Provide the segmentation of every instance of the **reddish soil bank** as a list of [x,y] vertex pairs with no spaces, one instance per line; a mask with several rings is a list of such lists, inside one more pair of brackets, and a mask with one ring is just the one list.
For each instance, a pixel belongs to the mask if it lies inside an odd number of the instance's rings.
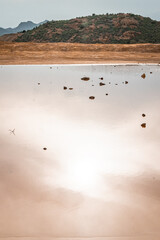
[[160,63],[160,44],[137,44],[133,45],[115,44],[90,44],[56,43],[22,43],[8,42],[0,41],[0,65],[15,64],[59,64],[98,63]]

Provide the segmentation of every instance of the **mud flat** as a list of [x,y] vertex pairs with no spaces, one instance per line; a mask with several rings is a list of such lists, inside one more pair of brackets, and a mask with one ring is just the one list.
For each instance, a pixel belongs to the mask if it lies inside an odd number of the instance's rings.
[[18,43],[12,42],[0,41],[0,64],[2,65],[37,64],[75,64],[108,63],[160,63],[160,44],[142,44],[128,45],[120,44],[122,45],[114,44],[90,44],[56,43]]

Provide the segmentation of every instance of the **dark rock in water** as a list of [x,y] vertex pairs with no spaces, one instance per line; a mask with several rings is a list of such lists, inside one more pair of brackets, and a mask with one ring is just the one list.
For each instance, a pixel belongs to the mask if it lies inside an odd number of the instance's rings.
[[102,86],[107,85],[104,83],[100,82],[99,85]]
[[91,79],[88,77],[84,77],[80,79],[84,81],[89,81]]
[[93,84],[92,86],[94,86]]
[[73,90],[73,88],[69,88],[69,90]]
[[128,84],[128,81],[125,81],[125,84]]
[[94,100],[96,98],[94,96],[90,96],[89,99]]
[[142,124],[141,125],[142,128],[146,128],[146,123],[144,123]]
[[65,90],[67,90],[67,87],[65,86],[62,88]]
[[43,150],[46,151],[47,149],[48,148],[44,147]]
[[142,117],[146,117],[146,113],[145,115],[143,112]]
[[103,77],[101,77],[100,80],[103,80]]
[[119,85],[117,83],[114,85]]
[[49,68],[52,69],[52,67]]
[[152,72],[149,73],[152,74]]
[[111,82],[108,83],[111,84]]
[[144,79],[146,78],[146,74],[145,73],[140,76]]
[[108,96],[108,93],[106,93],[106,96]]
[[40,85],[40,83],[37,84]]

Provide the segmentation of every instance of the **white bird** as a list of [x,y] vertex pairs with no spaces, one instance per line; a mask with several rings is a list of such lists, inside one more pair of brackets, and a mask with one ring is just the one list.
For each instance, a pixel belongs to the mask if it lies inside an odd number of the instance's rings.
[[11,130],[10,128],[9,130],[10,134],[16,135],[15,134],[15,129]]

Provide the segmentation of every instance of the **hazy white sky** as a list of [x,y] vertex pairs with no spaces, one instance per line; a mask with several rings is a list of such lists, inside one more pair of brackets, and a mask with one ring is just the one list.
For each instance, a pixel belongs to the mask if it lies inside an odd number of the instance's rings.
[[45,20],[68,19],[78,16],[84,16],[89,15],[93,13],[100,14],[107,13],[129,12],[142,15],[144,16],[148,16],[156,20],[160,20],[160,1],[158,0],[98,0],[0,0],[0,27],[15,27],[21,22],[30,20],[37,23]]

